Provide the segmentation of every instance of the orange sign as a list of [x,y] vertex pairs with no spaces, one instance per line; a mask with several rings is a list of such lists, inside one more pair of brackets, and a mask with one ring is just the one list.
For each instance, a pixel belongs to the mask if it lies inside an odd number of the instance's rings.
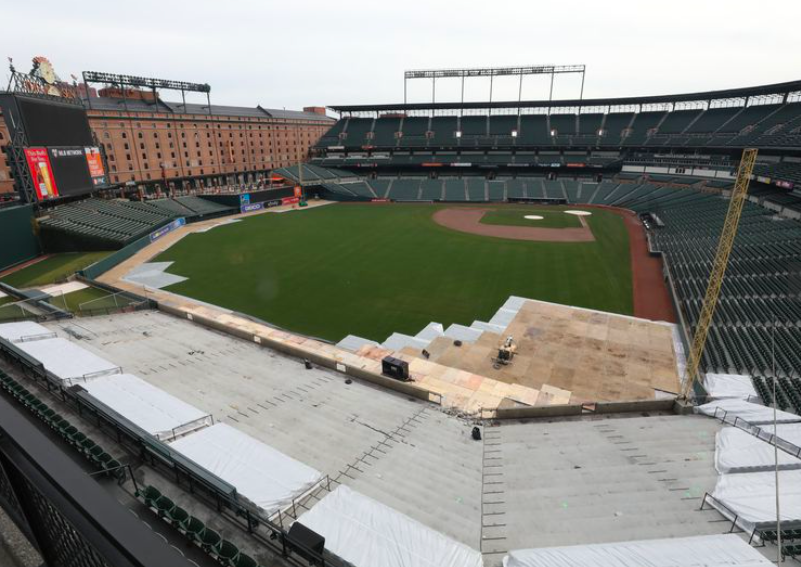
[[302,188],[299,186],[295,186],[294,189],[294,196],[300,198],[302,195]]
[[95,147],[86,147],[85,152],[90,176],[95,186],[105,184],[105,173],[99,148]]

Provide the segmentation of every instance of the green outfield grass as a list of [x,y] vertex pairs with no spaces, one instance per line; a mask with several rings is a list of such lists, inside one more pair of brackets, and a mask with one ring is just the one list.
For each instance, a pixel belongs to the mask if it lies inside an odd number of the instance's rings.
[[348,205],[329,206],[298,212],[259,215],[205,233],[189,235],[158,257],[156,261],[175,261],[168,271],[190,279],[167,288],[172,291],[260,318],[287,329],[336,341],[350,333],[383,342],[393,331],[415,334],[430,322],[471,324],[474,319],[488,320],[511,294],[626,314],[632,314],[632,286],[628,234],[621,218],[609,211],[595,210],[588,220],[597,241],[590,243],[546,243],[489,238],[453,231],[433,223],[431,216],[441,205]]
[[111,252],[85,252],[83,253],[70,253],[56,254],[38,262],[14,272],[4,277],[0,281],[17,288],[25,288],[45,286],[66,278],[107,256]]
[[[545,209],[532,209],[520,207],[512,210],[506,209],[496,209],[488,211],[483,215],[480,221],[483,224],[514,226],[525,226],[543,228],[581,228],[581,224],[577,216],[564,213],[565,208],[560,208],[552,207]],[[523,218],[527,215],[537,215],[545,218],[538,220],[534,220]]]
[[93,287],[89,287],[84,289],[65,294],[52,297],[48,302],[57,307],[75,313],[82,311],[93,311],[109,309],[113,309],[126,306],[134,302],[122,294],[112,294],[102,289]]

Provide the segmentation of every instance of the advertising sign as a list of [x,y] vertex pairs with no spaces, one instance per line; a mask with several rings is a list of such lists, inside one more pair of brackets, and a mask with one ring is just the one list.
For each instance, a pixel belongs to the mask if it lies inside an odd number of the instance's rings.
[[149,236],[151,242],[154,242],[170,232],[186,224],[185,218],[181,217],[176,219],[167,225],[153,232]]
[[249,204],[250,202],[250,194],[241,194],[240,197],[240,204]]
[[106,177],[102,161],[102,158],[98,147],[86,147],[84,149],[90,176],[94,187],[106,184]]
[[242,204],[240,208],[240,213],[246,213],[261,210],[265,207],[263,203],[249,203],[247,204]]
[[29,171],[33,180],[36,193],[38,200],[44,200],[54,198],[59,196],[48,153],[45,148],[26,148],[24,151]]
[[300,200],[299,197],[287,197],[281,199],[281,204],[283,205],[287,205],[299,203]]
[[302,195],[302,190],[300,186],[295,186],[294,189],[294,196],[300,198]]

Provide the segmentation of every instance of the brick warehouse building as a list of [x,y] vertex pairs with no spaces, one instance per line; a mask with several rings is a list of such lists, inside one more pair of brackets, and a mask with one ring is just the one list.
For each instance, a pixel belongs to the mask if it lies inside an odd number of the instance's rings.
[[[325,116],[325,108],[308,107],[298,111],[212,105],[167,102],[150,92],[133,90],[105,89],[84,100],[90,124],[98,142],[106,152],[108,181],[113,184],[135,184],[153,190],[157,187],[194,188],[257,182],[271,169],[293,164],[305,158],[309,150],[336,120]],[[4,152],[0,160],[0,193],[14,191],[13,182],[7,156]],[[9,143],[9,134],[4,121],[0,119],[0,147]]]

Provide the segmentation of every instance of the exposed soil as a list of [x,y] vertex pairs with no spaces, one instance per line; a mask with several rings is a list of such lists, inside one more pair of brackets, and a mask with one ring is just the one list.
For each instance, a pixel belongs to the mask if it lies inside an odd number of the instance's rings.
[[2,278],[12,274],[34,264],[38,263],[45,260],[50,257],[50,254],[46,254],[41,256],[40,256],[9,268],[4,271],[0,271],[0,278]]
[[634,213],[614,208],[623,218],[629,234],[632,265],[634,308],[634,315],[645,319],[665,321],[674,323],[678,321],[676,315],[663,274],[662,258],[649,254],[644,228]]
[[462,232],[479,235],[517,240],[555,242],[591,242],[595,239],[589,227],[582,217],[578,217],[583,226],[579,228],[544,228],[520,226],[510,226],[483,224],[480,221],[487,209],[467,208],[449,208],[437,211],[433,216],[433,220],[437,223],[448,228]]
[[[649,254],[644,228],[634,213],[627,210],[599,205],[582,205],[582,209],[600,208],[607,209],[621,216],[629,234],[633,291],[634,316],[647,319],[665,321],[675,323],[677,319],[664,277],[661,257]],[[594,237],[585,220],[580,216],[583,227],[562,229],[512,226],[491,225],[481,224],[480,220],[486,209],[460,207],[439,210],[433,216],[434,221],[443,226],[466,233],[520,240],[555,242],[594,242]]]

